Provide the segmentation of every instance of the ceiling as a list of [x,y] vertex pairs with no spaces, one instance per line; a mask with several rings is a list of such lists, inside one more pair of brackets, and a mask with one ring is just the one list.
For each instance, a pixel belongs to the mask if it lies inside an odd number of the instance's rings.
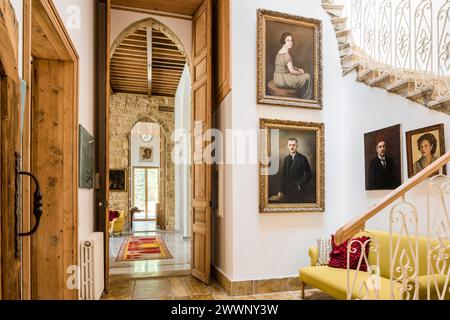
[[[186,61],[184,54],[178,48],[174,42],[155,27],[149,29],[151,32],[151,49],[148,45],[149,42],[147,38],[148,34],[147,28],[140,29],[131,34],[122,41],[117,47],[112,57],[110,66],[111,72],[111,87],[114,92],[119,92],[162,96],[175,97],[177,89]],[[151,56],[151,62],[148,57]],[[151,77],[148,76],[150,71]]]
[[114,8],[116,6],[133,8],[156,11],[189,16],[193,16],[196,11],[200,6],[203,0],[112,0],[111,4]]

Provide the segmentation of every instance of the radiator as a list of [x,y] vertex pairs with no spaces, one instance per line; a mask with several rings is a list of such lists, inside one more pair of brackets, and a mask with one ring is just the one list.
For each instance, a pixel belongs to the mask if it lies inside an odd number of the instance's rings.
[[103,253],[104,249],[104,244],[103,233],[97,232],[98,233],[93,233],[85,240],[81,242],[80,247],[80,300],[99,300],[101,297],[104,290],[104,257]]

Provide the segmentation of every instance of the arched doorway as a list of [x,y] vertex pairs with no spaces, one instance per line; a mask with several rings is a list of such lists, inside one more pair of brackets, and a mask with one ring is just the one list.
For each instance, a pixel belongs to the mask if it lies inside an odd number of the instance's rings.
[[[128,187],[122,192],[110,189],[109,209],[118,212],[124,212],[123,230],[116,230],[110,240],[109,260],[111,274],[130,274],[129,270],[122,266],[133,266],[131,273],[149,274],[156,268],[165,268],[177,272],[191,273],[190,204],[190,165],[177,165],[172,160],[172,153],[177,143],[173,138],[176,130],[191,131],[191,75],[188,57],[180,40],[170,29],[153,18],[149,18],[132,24],[119,35],[111,48],[111,87],[110,108],[109,161],[111,170],[125,170],[127,174]],[[126,252],[141,241],[156,241],[147,245],[165,247],[170,255],[154,255],[150,254],[134,259],[137,255],[127,257]],[[146,151],[150,158],[158,152],[154,142],[159,139],[159,156],[148,161],[141,161]],[[150,124],[161,129],[158,137],[152,128],[153,133],[145,132],[145,124]],[[148,190],[154,190],[159,187],[157,200]],[[159,176],[158,186],[151,179]],[[187,146],[186,153],[190,153],[190,140]],[[136,200],[137,189],[139,194]]]

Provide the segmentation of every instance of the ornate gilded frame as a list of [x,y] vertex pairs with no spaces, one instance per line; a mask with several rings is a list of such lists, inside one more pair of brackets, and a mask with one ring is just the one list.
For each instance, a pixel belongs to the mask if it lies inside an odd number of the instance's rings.
[[[411,178],[414,176],[413,171],[413,150],[418,147],[412,144],[412,137],[416,135],[424,134],[428,132],[437,131],[439,132],[439,146],[441,153],[439,157],[445,154],[446,150],[445,145],[446,147],[445,140],[445,129],[444,124],[438,124],[436,125],[430,126],[417,129],[409,131],[405,133],[406,139],[407,156],[408,172],[408,177]],[[443,166],[442,173],[447,176],[447,166]]]
[[[323,73],[322,50],[322,22],[316,19],[303,17],[262,9],[258,9],[257,14],[257,99],[258,103],[284,106],[297,107],[316,109],[323,109]],[[314,28],[315,32],[314,43],[314,95],[314,100],[309,100],[285,97],[271,96],[266,93],[266,72],[265,68],[266,64],[266,22],[270,20],[292,24],[310,28]]]
[[[260,142],[259,153],[260,164],[259,168],[260,204],[260,213],[317,213],[325,211],[325,125],[321,123],[282,120],[260,119]],[[260,161],[271,156],[270,129],[291,129],[308,131],[312,131],[316,132],[316,197],[316,203],[288,204],[270,204],[268,195],[269,181],[269,175],[264,174],[265,165],[265,161]]]

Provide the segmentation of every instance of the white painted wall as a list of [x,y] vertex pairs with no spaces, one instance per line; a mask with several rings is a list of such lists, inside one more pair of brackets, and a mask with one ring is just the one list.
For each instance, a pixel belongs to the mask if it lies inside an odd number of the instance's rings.
[[[156,123],[148,123],[140,122],[135,125],[131,131],[131,166],[146,167],[160,167],[160,142],[161,140],[160,135],[161,131],[160,129],[160,125]],[[140,154],[140,147],[153,148],[153,158],[151,162],[145,162],[141,161]],[[154,137],[150,142],[144,142],[141,137],[142,134],[151,135]]]
[[[355,81],[356,73],[343,79],[344,83],[346,102],[344,110],[347,119],[343,150],[352,156],[347,157],[344,165],[346,178],[343,187],[346,191],[345,204],[346,220],[350,220],[359,215],[376,203],[390,191],[365,191],[364,142],[363,134],[378,129],[398,124],[402,124],[402,170],[404,183],[408,180],[406,145],[405,132],[411,130],[441,123],[445,124],[447,147],[449,151],[450,131],[450,117],[439,112],[433,111],[396,95],[388,93],[384,90],[370,87]],[[422,234],[426,234],[426,189],[427,183],[423,183],[420,187],[409,193],[406,200],[411,200],[416,206],[419,212],[420,227],[418,231]],[[389,226],[388,221],[389,207],[368,223],[367,227],[377,229],[388,230]]]
[[161,16],[119,10],[111,9],[111,34],[110,39],[112,45],[116,39],[127,27],[136,22],[149,18],[153,18],[171,29],[177,36],[183,45],[189,58],[191,56],[192,40],[192,21]]
[[[175,229],[182,232],[182,236],[185,238],[190,237],[191,226],[190,221],[190,167],[188,163],[175,164]],[[175,130],[185,130],[185,132],[191,132],[191,90],[192,92],[189,67],[186,65],[183,71],[176,94],[175,101]],[[175,140],[176,146],[176,153],[179,147],[182,149],[184,154],[189,155],[191,151],[189,142],[184,139]]]
[[[325,122],[326,212],[314,214],[258,214],[258,165],[236,165],[226,168],[225,196],[226,200],[224,220],[217,220],[215,232],[219,234],[215,248],[214,264],[233,280],[265,279],[298,275],[298,269],[309,264],[308,250],[318,236],[327,237],[343,224],[381,199],[385,192],[365,192],[364,187],[364,172],[363,133],[395,124],[402,123],[404,131],[427,125],[445,122],[449,140],[449,116],[431,111],[422,106],[392,95],[380,89],[372,89],[354,81],[354,75],[342,79],[337,42],[329,17],[322,9],[320,0],[315,0],[304,3],[286,0],[232,1],[232,44],[233,76],[232,81],[233,93],[230,105],[223,104],[219,110],[222,119],[220,125],[225,128],[242,129],[258,129],[260,117],[265,118],[320,122]],[[259,7],[266,9],[319,19],[323,20],[323,33],[324,107],[322,111],[261,105],[256,104],[256,11]],[[411,195],[420,206],[424,204],[424,198],[415,192]],[[386,229],[386,225],[373,221],[369,226]],[[258,147],[250,146],[249,152],[258,153]]]
[[[92,135],[94,132],[95,85],[95,73],[96,69],[95,60],[95,1],[85,0],[56,0],[54,3],[65,25],[77,51],[79,56],[79,123],[83,125]],[[78,221],[79,235],[80,240],[85,239],[89,234],[93,232],[95,227],[94,204],[94,190],[79,189],[79,217]],[[74,9],[79,8],[81,23],[79,29],[71,27],[73,20]]]
[[[234,226],[233,221],[234,217],[233,210],[233,199],[234,195],[233,191],[234,183],[233,171],[231,165],[223,164],[223,180],[219,180],[219,195],[223,197],[222,201],[219,201],[222,206],[223,217],[218,217],[217,214],[213,214],[212,219],[212,262],[216,269],[217,269],[231,279],[233,279],[233,262],[234,260],[233,251],[235,240],[233,234]],[[234,109],[232,106],[232,98],[233,92],[230,92],[217,109],[217,128],[223,132],[232,127],[232,120],[234,113]],[[226,159],[229,148],[225,148],[222,155]],[[225,135],[223,143],[226,146],[229,142]]]

